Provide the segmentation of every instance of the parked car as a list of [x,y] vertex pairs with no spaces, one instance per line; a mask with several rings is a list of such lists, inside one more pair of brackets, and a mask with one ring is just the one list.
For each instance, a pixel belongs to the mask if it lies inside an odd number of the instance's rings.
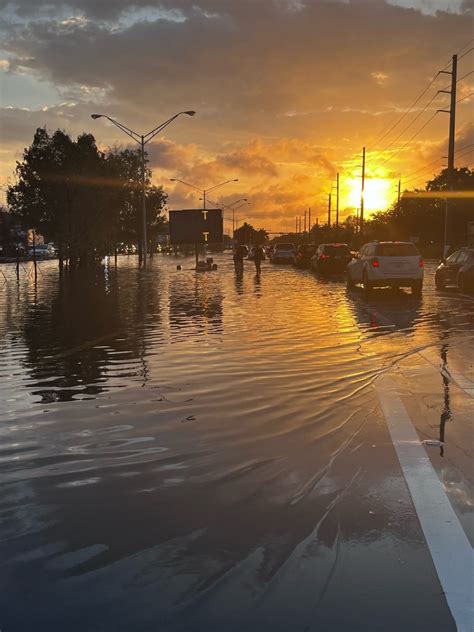
[[351,257],[349,246],[343,243],[328,243],[319,245],[314,255],[311,259],[311,269],[316,271],[325,273],[338,272],[343,272],[350,261]]
[[[255,246],[251,246],[247,259],[253,261],[255,256]],[[266,256],[264,247],[262,245],[262,249],[263,255],[262,259],[265,260]]]
[[384,242],[373,242],[365,244],[360,250],[357,256],[347,266],[346,275],[347,287],[351,287],[358,283],[362,284],[366,293],[375,287],[389,286],[393,288],[410,287],[413,295],[421,295],[423,282],[424,268],[424,262],[415,245],[410,242],[386,241]]
[[474,292],[474,248],[461,248],[449,256],[445,261],[440,263],[435,274],[435,284],[437,289],[445,289],[446,286],[457,286],[463,292]]
[[295,245],[292,243],[276,243],[270,255],[270,261],[273,263],[292,263],[294,259],[295,251]]
[[55,257],[55,251],[54,247],[50,244],[39,244],[34,247],[36,248],[30,247],[28,250],[28,257],[31,258],[36,257],[36,259],[49,259]]
[[294,257],[294,266],[301,268],[310,268],[311,259],[315,253],[317,248],[315,244],[305,244],[297,247]]

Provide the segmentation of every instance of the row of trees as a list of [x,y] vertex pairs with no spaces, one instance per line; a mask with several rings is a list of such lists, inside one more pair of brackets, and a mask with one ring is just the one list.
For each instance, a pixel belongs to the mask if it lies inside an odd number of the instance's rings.
[[[100,260],[104,255],[113,253],[118,244],[138,244],[141,230],[140,212],[142,189],[140,150],[120,150],[116,148],[104,153],[98,149],[93,134],[82,134],[74,141],[65,131],[59,130],[51,134],[46,129],[37,128],[31,147],[25,149],[22,159],[16,166],[17,182],[7,190],[7,200],[10,210],[26,228],[32,229],[57,245],[60,265],[67,261],[71,267],[86,267]],[[162,188],[151,185],[151,171],[147,165],[145,174],[148,235],[150,252],[156,249],[157,235],[164,230],[165,221],[160,215],[167,198]]]
[[263,229],[255,229],[252,225],[245,222],[243,225],[234,231],[234,238],[235,242],[239,245],[262,245],[267,241],[268,237],[268,233]]

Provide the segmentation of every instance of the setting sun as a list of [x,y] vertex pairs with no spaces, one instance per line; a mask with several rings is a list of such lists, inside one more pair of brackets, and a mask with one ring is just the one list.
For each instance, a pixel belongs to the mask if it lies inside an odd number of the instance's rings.
[[[365,184],[365,211],[385,210],[393,201],[396,194],[395,183],[391,180],[380,178],[367,178]],[[349,180],[348,205],[356,208],[360,207],[361,189],[361,184],[360,179]]]

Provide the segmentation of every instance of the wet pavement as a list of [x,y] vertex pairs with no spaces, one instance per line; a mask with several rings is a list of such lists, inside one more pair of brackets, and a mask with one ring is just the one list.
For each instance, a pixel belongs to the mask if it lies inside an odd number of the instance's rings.
[[101,274],[59,278],[55,262],[43,262],[37,283],[26,266],[16,283],[13,266],[3,266],[0,281],[0,560],[0,629],[4,632],[37,630],[83,632],[149,631],[189,632],[208,631],[255,632],[343,630],[368,631],[455,631],[456,627],[399,462],[380,401],[379,384],[387,379],[402,401],[420,440],[443,441],[443,446],[423,445],[471,547],[474,542],[473,468],[474,298],[450,292],[436,292],[432,282],[434,267],[427,265],[423,299],[412,298],[409,293],[377,290],[367,302],[358,288],[347,292],[341,279],[322,279],[309,272],[265,263],[259,279],[249,261],[242,279],[234,277],[231,254],[217,255],[217,272],[195,274],[191,260],[157,256],[143,272],[133,257],[110,261]]

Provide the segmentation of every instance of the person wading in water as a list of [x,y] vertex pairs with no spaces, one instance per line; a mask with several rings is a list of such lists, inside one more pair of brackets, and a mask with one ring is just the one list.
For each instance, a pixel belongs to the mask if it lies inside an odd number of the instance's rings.
[[261,274],[261,262],[264,258],[265,257],[263,249],[260,245],[255,246],[254,257],[254,261],[256,270],[256,274],[259,275]]
[[235,269],[236,274],[243,274],[244,268],[244,257],[246,254],[246,248],[241,246],[237,246],[236,250],[233,257]]

